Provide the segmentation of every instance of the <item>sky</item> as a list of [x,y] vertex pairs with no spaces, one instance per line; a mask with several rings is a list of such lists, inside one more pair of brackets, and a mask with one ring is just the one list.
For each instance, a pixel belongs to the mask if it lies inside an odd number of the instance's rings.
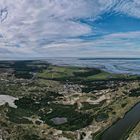
[[0,59],[24,59],[28,58],[45,57],[140,57],[140,0],[0,0]]

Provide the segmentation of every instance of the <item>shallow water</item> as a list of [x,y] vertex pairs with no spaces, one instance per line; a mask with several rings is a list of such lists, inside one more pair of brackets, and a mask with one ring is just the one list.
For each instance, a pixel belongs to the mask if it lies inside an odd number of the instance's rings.
[[99,68],[106,71],[114,73],[121,73],[136,74],[140,74],[140,58],[131,58],[133,59],[129,58],[48,58],[47,61],[53,64],[67,66],[67,65],[70,66],[76,66],[85,67],[89,67],[93,68],[91,67]]
[[67,122],[67,118],[63,117],[62,118],[58,117],[51,119],[51,122],[52,120],[55,125],[59,125],[63,124]]

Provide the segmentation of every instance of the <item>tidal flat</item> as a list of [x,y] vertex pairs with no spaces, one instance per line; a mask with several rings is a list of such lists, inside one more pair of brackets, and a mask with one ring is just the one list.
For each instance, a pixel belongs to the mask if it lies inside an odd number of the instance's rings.
[[[96,68],[72,66],[60,66],[48,63],[46,60],[42,61],[38,60],[30,61],[0,61],[0,138],[3,140],[63,140],[61,139],[70,140],[110,140],[103,137],[106,132],[115,124],[116,124],[128,114],[136,105],[140,103],[140,76],[135,74],[122,74],[113,73]],[[138,129],[138,123],[140,120],[139,114],[133,112],[131,115],[134,119],[137,118],[137,120],[134,124],[130,123],[130,125],[123,124],[124,128],[128,131],[122,130],[125,133],[119,134],[119,128],[121,125],[116,130],[117,140],[126,139],[133,140],[133,136],[139,138]],[[139,106],[137,110],[140,110]]]

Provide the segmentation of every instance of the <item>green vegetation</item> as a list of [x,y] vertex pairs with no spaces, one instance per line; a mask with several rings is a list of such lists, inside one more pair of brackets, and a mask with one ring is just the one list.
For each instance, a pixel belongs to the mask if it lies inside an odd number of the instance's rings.
[[80,71],[80,69],[75,67],[65,67],[51,66],[51,64],[48,68],[48,69],[42,71],[44,72],[38,73],[38,77],[42,78],[55,79],[60,79],[63,78],[61,79],[68,77],[66,78],[73,76],[74,76],[73,73],[79,71]]
[[25,135],[23,136],[23,140],[46,140],[44,139],[43,139],[38,136],[34,134],[30,135]]
[[129,80],[138,79],[139,77],[135,75],[130,75],[118,74],[114,74],[110,73],[94,68],[86,68],[70,67],[58,66],[54,66],[50,65],[46,70],[42,70],[44,71],[38,73],[38,77],[41,78],[51,79],[60,80],[60,81],[63,80],[68,80],[72,81],[76,80],[77,81],[82,80],[87,81],[104,80]]
[[[78,112],[75,110],[75,106],[67,105],[54,104],[50,105],[53,111],[52,112],[48,114],[44,113],[42,115],[42,120],[43,120],[48,124],[51,126],[55,127],[56,129],[60,129],[66,131],[73,131],[84,127],[90,124],[91,124],[92,120],[93,120],[93,116],[90,115],[90,114]],[[63,117],[67,118],[68,122],[60,125],[55,125],[51,120],[52,118],[56,118],[57,117]]]
[[[54,101],[58,94],[56,93],[49,92],[45,97],[33,99],[33,95],[32,97],[24,97],[16,101],[15,104],[19,107],[16,109],[10,108],[8,111],[7,116],[8,116],[10,121],[17,123],[32,123],[26,119],[24,118],[26,117],[30,117],[35,114],[42,118],[40,119],[44,121],[49,125],[52,126],[58,129],[65,130],[71,130],[71,131],[79,129],[84,127],[88,125],[92,122],[93,117],[90,115],[86,113],[76,111],[76,105],[66,105],[50,103],[50,102]],[[52,118],[56,118],[54,117],[63,117],[67,118],[68,122],[64,124],[60,125],[55,125],[51,120]],[[52,112],[48,114],[48,113],[51,108]],[[47,101],[49,101],[49,105],[48,103]]]
[[16,78],[22,78],[26,79],[30,79],[34,76],[32,74],[26,71],[17,71],[14,73]]
[[81,110],[90,110],[91,109],[96,111],[97,110],[101,107],[103,106],[103,102],[102,102],[99,104],[89,104],[88,102],[84,102],[83,101]]
[[7,115],[9,118],[9,120],[15,123],[22,124],[20,123],[25,124],[30,124],[33,122],[24,117],[29,117],[34,114],[30,111],[25,109],[18,108],[18,109],[9,108]]
[[102,113],[98,114],[95,118],[97,122],[99,122],[107,120],[109,117],[107,113]]
[[[140,90],[138,81],[140,80],[140,77],[136,75],[118,74],[109,73],[95,68],[91,68],[56,66],[52,65],[42,61],[14,61],[10,62],[0,62],[0,72],[1,76],[0,85],[0,94],[5,95],[11,95],[20,99],[15,101],[16,108],[12,108],[7,105],[1,106],[1,111],[2,116],[0,116],[0,125],[7,131],[10,125],[14,132],[8,132],[17,136],[15,129],[18,126],[25,127],[25,130],[22,130],[21,140],[27,139],[36,140],[45,140],[41,138],[51,135],[51,136],[58,130],[62,130],[62,134],[57,135],[62,135],[72,139],[76,139],[77,133],[76,133],[78,129],[81,134],[83,139],[88,131],[94,131],[91,124],[93,124],[97,127],[102,131],[101,126],[102,125],[106,127],[106,124],[112,123],[118,118],[123,116],[132,106],[138,102],[138,98],[136,98],[140,96]],[[64,118],[67,120],[62,123],[58,124],[53,121],[54,118]],[[81,129],[86,127],[87,132],[82,133],[83,129]],[[102,132],[95,137],[98,139],[102,134]],[[57,139],[59,137],[53,136]],[[132,83],[134,87],[130,85]]]
[[71,80],[85,78],[92,75],[99,75],[97,74],[101,73],[101,71],[96,69],[83,68],[71,67],[53,66],[49,66],[47,70],[45,70],[37,75],[39,76],[37,77],[51,79],[62,80],[60,79],[65,80],[63,79]]
[[132,97],[139,97],[140,95],[140,88],[135,89],[131,90],[129,96]]

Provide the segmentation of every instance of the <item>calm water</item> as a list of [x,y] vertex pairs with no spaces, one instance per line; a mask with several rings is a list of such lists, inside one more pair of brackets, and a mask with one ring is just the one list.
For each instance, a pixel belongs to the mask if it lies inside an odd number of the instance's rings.
[[132,58],[134,59],[128,58],[123,59],[125,58],[48,58],[47,61],[54,64],[61,65],[75,66],[86,67],[92,67],[99,68],[103,70],[105,70],[109,72],[118,73],[123,73],[136,74],[140,74],[140,58]]
[[125,134],[129,128],[130,128],[136,125],[140,120],[140,103],[138,104],[127,113],[124,118],[119,120],[118,122],[113,125],[106,131],[104,133],[102,136],[101,140],[120,140],[121,137],[122,139],[123,134]]

